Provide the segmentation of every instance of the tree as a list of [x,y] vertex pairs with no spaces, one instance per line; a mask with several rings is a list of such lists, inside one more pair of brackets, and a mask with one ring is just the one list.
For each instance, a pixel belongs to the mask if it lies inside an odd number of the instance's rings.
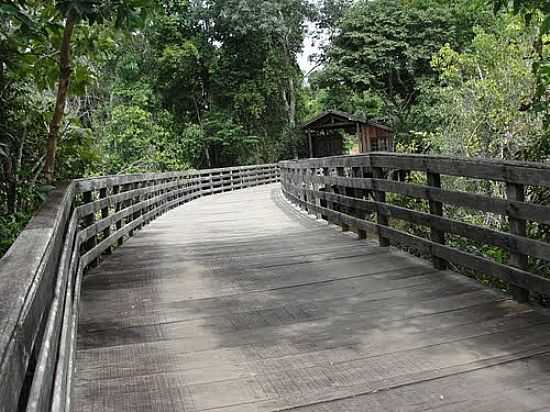
[[147,3],[145,0],[65,0],[55,4],[56,8],[64,19],[62,36],[59,48],[59,75],[55,105],[49,127],[45,169],[45,175],[47,182],[55,181],[55,164],[59,135],[59,131],[65,110],[72,70],[71,63],[71,53],[73,34],[80,21],[89,25],[101,24],[108,20],[113,20],[118,27],[135,19],[138,12],[143,10]]
[[411,107],[416,103],[419,93],[419,86],[424,80],[434,78],[436,74],[430,64],[432,56],[447,43],[460,49],[473,37],[471,20],[483,20],[486,13],[484,8],[477,2],[447,2],[431,0],[389,0],[385,1],[377,0],[369,1],[364,0],[355,2],[338,24],[338,30],[326,54],[327,63],[319,79],[319,84],[323,87],[349,94],[367,92],[375,93],[385,101],[385,109],[392,123],[399,128],[406,128],[406,119]]
[[[498,20],[494,34],[478,29],[471,45],[466,52],[458,52],[446,45],[432,60],[433,67],[440,73],[441,84],[427,92],[423,98],[430,101],[418,106],[420,111],[428,111],[425,115],[431,117],[425,130],[433,151],[450,155],[507,159],[531,159],[530,148],[543,138],[542,116],[535,111],[526,110],[526,106],[536,93],[536,80],[526,56],[533,54],[533,45],[536,40],[536,35],[533,30],[528,30],[519,19],[505,16]],[[428,112],[430,105],[435,109]],[[539,154],[544,158],[544,152]]]
[[533,72],[536,78],[537,86],[537,92],[534,97],[532,103],[538,111],[545,113],[545,123],[547,128],[550,128],[550,111],[548,103],[548,96],[550,89],[550,2],[546,0],[493,0],[496,13],[500,10],[511,10],[514,14],[522,16],[527,27],[535,28],[537,35],[537,39],[534,45],[537,58],[533,60],[532,67]]
[[[296,64],[297,56],[301,49],[304,37],[305,21],[309,13],[308,4],[303,0],[254,1],[250,0],[226,0],[216,2],[212,11],[216,29],[216,39],[222,43],[221,72],[229,72],[235,85],[235,97],[241,102],[248,100],[255,109],[249,113],[265,123],[271,121],[265,117],[273,116],[273,108],[283,106],[286,118],[286,130],[292,135],[296,126],[297,104],[297,91],[300,80],[300,71]],[[250,74],[260,81],[250,82]],[[263,89],[261,97],[255,93]],[[242,87],[248,83],[248,87]],[[254,92],[250,93],[251,88]]]
[[[228,127],[241,126],[245,136],[254,136],[260,144],[254,147],[261,148],[255,160],[274,161],[282,156],[281,148],[287,143],[292,147],[296,147],[297,135],[296,131],[298,96],[301,85],[301,74],[296,62],[304,37],[304,21],[309,11],[304,0],[253,1],[249,0],[217,0],[208,2],[172,2],[154,17],[155,24],[148,36],[154,61],[160,62],[149,75],[159,93],[164,108],[173,113],[182,128],[187,128],[190,124],[198,125],[204,134],[214,129],[206,127],[207,119],[221,116]],[[219,139],[206,135],[200,146],[203,151],[200,162],[200,166],[216,166],[214,159],[222,159],[216,151],[223,147],[213,143]],[[243,156],[251,161],[252,157]]]

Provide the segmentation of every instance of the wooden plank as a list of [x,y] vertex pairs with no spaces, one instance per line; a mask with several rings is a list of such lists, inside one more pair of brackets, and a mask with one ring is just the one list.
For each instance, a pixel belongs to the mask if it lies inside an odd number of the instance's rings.
[[[76,367],[76,351],[77,329],[81,291],[82,281],[84,269],[82,264],[79,261],[75,277],[74,295],[71,318],[69,327],[71,334],[69,337],[69,346],[67,355],[68,362],[67,371],[67,390],[65,400],[65,410],[72,410],[71,406],[73,387],[73,377]],[[64,402],[61,398],[59,402]]]
[[50,406],[59,346],[63,323],[62,323],[69,272],[75,239],[77,226],[77,216],[74,212],[69,223],[58,267],[53,298],[46,323],[45,330],[38,356],[36,373],[33,378],[32,385],[30,391],[26,410],[30,412],[39,411],[48,411]]
[[[385,203],[386,199],[386,192],[381,190],[373,190],[374,198],[377,203]],[[377,216],[377,224],[383,226],[389,226],[389,221],[387,215],[380,213],[377,208],[376,218]],[[383,180],[384,176],[384,171],[380,168],[377,167],[372,169],[373,175],[375,179]],[[385,238],[382,234],[382,232],[379,232],[379,244],[384,247],[390,245],[389,239]]]
[[[71,359],[67,352],[71,350],[74,333],[68,325],[68,318],[74,323],[77,311],[72,300],[78,301],[78,296],[73,296],[70,289],[73,279],[69,275],[73,273],[81,238],[86,241],[85,254],[78,267],[79,276],[87,265],[93,264],[102,253],[110,253],[112,247],[122,242],[124,237],[170,208],[199,197],[208,185],[211,192],[224,191],[230,184],[232,170],[242,174],[242,179],[252,185],[261,185],[278,179],[278,165],[265,165],[209,171],[105,177],[79,180],[50,194],[50,200],[19,238],[1,261],[0,275],[9,274],[2,286],[4,293],[0,294],[0,307],[5,309],[0,317],[1,334],[0,397],[9,410],[24,406],[29,395],[29,410],[49,410],[52,395],[59,411],[68,403],[70,392],[65,390],[65,382],[70,382]],[[85,228],[78,233],[76,247],[69,245],[62,249],[62,241],[75,194],[81,193],[86,204],[78,207],[72,221],[79,217]],[[53,369],[59,367],[55,388]],[[69,237],[73,235],[76,224],[70,224]],[[120,192],[121,186],[134,189]],[[214,178],[209,180],[203,177],[206,173]],[[114,208],[116,212],[110,215],[110,208]],[[98,211],[102,217],[96,221]],[[117,230],[111,234],[113,224]],[[132,206],[129,202],[136,202],[136,207]],[[60,255],[62,264],[58,269]],[[15,272],[22,275],[13,277]],[[96,241],[101,234],[101,242]]]
[[73,185],[62,185],[49,194],[48,201],[27,227],[0,261],[0,396],[2,407],[8,410],[16,410],[22,390],[25,397],[30,387],[23,387],[29,363],[34,361],[38,351],[35,344],[43,332],[43,317],[53,294],[54,275],[63,239],[63,228],[68,218],[67,205],[71,204],[74,189]]
[[[506,188],[507,198],[516,201],[524,202],[525,198],[525,190],[524,186],[519,184],[507,183]],[[509,217],[510,233],[517,236],[523,237],[527,237],[527,222],[522,219],[518,219],[513,217]],[[523,270],[528,270],[528,255],[524,253],[518,253],[514,250],[510,256],[510,264]],[[527,302],[529,299],[529,290],[517,287],[515,284],[512,288],[512,292],[515,299],[519,302]]]
[[76,298],[74,291],[75,283],[78,275],[79,261],[79,240],[77,236],[74,246],[68,271],[68,281],[66,291],[64,311],[63,312],[62,328],[59,346],[59,353],[56,366],[51,407],[51,411],[61,411],[68,410],[67,399],[70,395],[71,389],[69,379],[71,372],[70,368],[72,347],[74,343],[75,336],[74,325],[72,318],[75,310],[74,305]]
[[[535,357],[550,352],[548,317],[460,275],[447,271],[437,271],[423,261],[392,248],[378,248],[371,242],[359,241],[290,207],[274,186],[262,186],[195,200],[153,222],[115,253],[104,266],[91,270],[83,285],[76,374],[72,410],[211,410],[239,412],[284,410],[339,411],[348,406],[337,399],[361,399],[351,405],[357,410],[376,410],[376,404],[364,399],[371,394],[389,410],[414,404],[414,391],[391,393],[405,387],[421,387],[419,404],[425,409],[440,405],[441,382],[448,378],[458,394],[466,395],[454,377],[469,374],[482,391],[482,380],[490,378],[491,394],[480,400],[486,409],[503,405],[492,394],[526,383],[534,370],[540,386],[530,394],[529,407],[544,403],[550,381],[540,381],[546,366]],[[311,187],[305,201],[301,196],[291,199],[314,213],[331,214],[332,220],[397,238],[391,228],[318,206],[314,193],[354,200],[376,207],[376,202],[315,190]],[[520,391],[509,391],[509,405],[522,405]],[[515,367],[502,370],[503,376],[489,372],[507,362]],[[529,367],[517,368],[518,359],[529,359]],[[429,248],[447,247],[423,238]],[[294,186],[287,184],[284,191],[295,194]]]
[[[147,221],[151,220],[153,216],[158,216],[169,207],[173,207],[179,204],[180,200],[174,200],[169,203],[165,203],[170,194],[167,190],[170,188],[177,187],[177,182],[163,183],[155,192],[161,194],[149,200],[135,203],[110,217],[92,224],[79,233],[80,239],[83,241],[87,239],[94,239],[95,235],[111,224],[118,222],[131,215],[132,219],[130,223],[125,224],[112,235],[105,238],[99,245],[95,246],[82,256],[83,265],[86,267],[104,252],[110,249],[116,242],[120,242],[126,235],[133,236],[133,231]],[[209,176],[205,186],[209,188],[208,190],[201,189],[201,195],[209,194],[214,191],[211,172],[208,172]],[[143,193],[142,189],[133,189],[131,197],[118,197],[117,201],[124,199],[130,200]],[[143,209],[150,204],[157,205],[150,211],[143,214],[143,218],[138,217]],[[255,177],[249,177],[250,181],[254,184],[263,183],[263,179],[255,181]],[[230,184],[228,180],[223,184]]]
[[[373,179],[342,178],[343,173],[338,177],[312,177],[313,182],[327,185],[342,184],[349,187],[373,189],[376,195],[387,191],[429,200],[431,218],[418,212],[394,207],[387,208],[395,215],[401,215],[405,220],[430,226],[432,242],[445,244],[445,233],[458,234],[470,239],[503,247],[511,251],[511,265],[527,273],[529,255],[542,258],[548,255],[548,243],[527,239],[526,220],[517,216],[518,209],[540,215],[546,207],[532,205],[525,203],[524,186],[514,182],[514,176],[507,183],[507,200],[485,198],[482,196],[441,190],[441,181],[439,172],[434,172],[425,161],[423,169],[416,166],[411,168],[415,170],[427,170],[428,186],[414,185],[398,182],[391,182],[380,178],[384,175],[381,167],[374,168],[375,174]],[[455,205],[464,205],[475,200],[482,201],[481,205],[471,206],[484,211],[499,205],[509,218],[513,238],[500,232],[443,218],[443,198]],[[522,302],[528,300],[528,290],[520,286],[521,281],[503,265],[497,269],[490,261],[486,261],[492,273],[498,273],[497,277],[513,278],[512,287],[515,298]],[[377,214],[378,226],[387,226],[387,221],[381,222],[379,216],[385,216],[383,202],[377,201],[375,205]],[[441,256],[432,255],[436,267],[443,269],[445,264]],[[461,257],[455,254],[454,258],[459,261],[464,260],[474,266],[475,256]],[[435,170],[447,161],[453,162],[457,159],[438,159],[434,166]],[[307,210],[309,202],[300,202],[301,207]],[[424,248],[424,253],[433,253],[432,247]],[[409,162],[409,158],[399,157],[399,162]],[[303,189],[294,186],[293,191],[299,194]],[[377,231],[379,236],[385,232],[378,227]],[[355,204],[350,199],[346,199],[346,204]],[[538,220],[532,215],[528,215],[529,220]],[[373,156],[371,164],[376,164]],[[510,165],[506,165],[504,169],[508,170]],[[312,184],[307,180],[306,186]],[[478,264],[476,270],[481,271]],[[340,221],[346,220],[339,216]],[[482,162],[483,167],[488,165]],[[399,163],[402,168],[406,166]],[[446,250],[446,254],[451,252]]]
[[[336,174],[341,177],[345,176],[345,171],[343,167],[338,167],[336,170]],[[335,193],[345,193],[346,188],[337,187],[335,188],[334,189]],[[349,225],[343,223],[341,227],[343,232],[351,230],[350,229]],[[341,211],[342,210],[342,206],[341,204],[337,204],[337,210]],[[346,213],[350,214],[349,208],[347,208]],[[307,197],[303,199],[307,200]],[[306,183],[306,188],[308,187]]]
[[[312,209],[318,209],[335,221],[357,226],[366,231],[389,239],[400,245],[405,245],[425,254],[438,257],[463,267],[469,268],[494,277],[510,284],[546,295],[550,295],[550,279],[516,268],[497,263],[489,259],[463,252],[431,241],[387,226],[365,221],[334,211],[308,203]],[[306,202],[297,199],[297,202],[303,206]]]
[[99,190],[106,187],[111,187],[121,185],[133,184],[138,182],[152,180],[169,179],[181,177],[184,178],[193,178],[223,171],[233,170],[240,171],[244,173],[254,173],[257,168],[274,172],[278,169],[278,164],[266,164],[264,165],[258,165],[212,169],[204,169],[198,172],[194,171],[176,172],[170,172],[158,174],[153,173],[115,176],[110,176],[94,178],[80,179],[75,180],[76,187],[76,191],[81,193],[83,192]]
[[423,155],[400,155],[392,153],[377,154],[372,155],[371,161],[375,166],[397,169],[425,171],[429,171],[446,175],[467,177],[530,185],[537,185],[546,186],[550,185],[550,167],[540,162],[525,162],[485,159],[455,158],[443,156]]
[[495,198],[471,193],[444,190],[428,186],[404,183],[380,179],[372,179],[366,178],[360,179],[329,177],[331,178],[322,178],[318,177],[311,180],[320,184],[333,184],[353,188],[369,190],[377,189],[386,192],[390,192],[421,199],[437,201],[447,204],[485,212],[491,212],[507,216],[512,216],[521,219],[534,221],[542,223],[550,223],[550,219],[547,206]]
[[404,208],[386,203],[384,204],[373,201],[353,198],[324,192],[315,191],[309,193],[313,198],[329,199],[368,212],[373,212],[377,210],[381,213],[385,214],[389,217],[402,220],[419,225],[432,226],[441,232],[459,235],[481,243],[494,245],[508,250],[525,254],[545,260],[549,259],[550,253],[550,246],[548,243],[479,226],[458,221],[444,217],[434,216],[426,213]]
[[[96,247],[98,240],[97,234],[92,234],[84,245],[85,252],[91,250],[92,250]],[[94,213],[90,213],[82,217],[82,223],[84,227],[89,227],[93,225],[96,221],[96,216],[95,211]],[[94,202],[94,192],[88,191],[89,192],[84,192],[82,197],[85,204],[89,204]],[[99,262],[96,260],[90,262],[90,264],[96,266]],[[108,202],[108,199],[104,199],[104,201]]]
[[456,158],[443,156],[388,153],[370,153],[372,154],[349,156],[337,156],[328,158],[309,160],[287,161],[280,163],[281,167],[353,167],[357,166],[407,170],[428,171],[445,175],[458,176],[507,182],[528,185],[538,185],[546,187],[550,185],[550,168],[543,163],[510,161],[486,159]]
[[[430,225],[430,239],[434,242],[442,244],[446,244],[445,237],[445,232],[440,230],[434,225]],[[428,170],[427,175],[427,184],[432,187],[441,188],[441,177],[439,173],[434,173]],[[429,201],[430,214],[437,216],[443,216],[443,204],[444,203],[432,200]],[[446,269],[446,262],[438,257],[433,257],[433,263],[435,268],[441,270]]]

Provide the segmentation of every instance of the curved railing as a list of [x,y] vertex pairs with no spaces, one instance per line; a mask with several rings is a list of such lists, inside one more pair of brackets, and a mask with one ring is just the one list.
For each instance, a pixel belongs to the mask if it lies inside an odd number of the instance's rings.
[[49,196],[48,200],[0,261],[0,410],[45,410],[63,411],[69,409],[79,299],[82,276],[87,267],[96,265],[105,256],[143,226],[168,210],[202,196],[275,182],[280,179],[277,164],[264,165],[205,170],[191,172],[104,177],[77,180],[57,188]]
[[[460,269],[464,268],[478,274],[490,276],[510,285],[515,299],[519,301],[527,301],[530,292],[550,296],[550,280],[529,270],[539,261],[550,261],[550,243],[529,237],[528,227],[550,225],[550,207],[526,201],[526,193],[550,187],[550,167],[544,164],[389,153],[371,153],[365,155],[336,157],[280,162],[281,182],[285,196],[299,207],[330,222],[341,225],[344,230],[355,229],[362,238],[369,232],[378,237],[381,247],[393,244],[412,250],[423,256],[432,258],[436,267],[442,269],[450,263]],[[504,224],[497,227],[472,223],[445,213],[448,207],[496,215]],[[502,192],[504,196],[490,196],[480,191],[476,193],[456,189],[456,176],[481,189],[488,184]],[[504,251],[497,259],[460,248],[455,238],[465,239],[480,250],[486,245]],[[428,236],[410,233],[406,225],[413,225],[426,231]]]

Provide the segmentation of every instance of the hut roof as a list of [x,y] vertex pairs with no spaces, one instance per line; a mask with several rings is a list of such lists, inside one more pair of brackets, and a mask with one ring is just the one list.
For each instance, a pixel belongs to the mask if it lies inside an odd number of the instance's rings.
[[361,117],[345,112],[334,110],[328,110],[320,114],[304,124],[302,127],[303,129],[318,130],[326,129],[347,128],[356,127],[357,124],[363,124],[379,128],[390,131],[392,131],[392,129],[382,124],[378,121],[365,119]]

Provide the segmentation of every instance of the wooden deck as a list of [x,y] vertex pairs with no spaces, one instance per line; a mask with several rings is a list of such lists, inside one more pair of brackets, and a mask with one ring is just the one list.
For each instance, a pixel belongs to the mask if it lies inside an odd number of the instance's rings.
[[282,197],[278,185],[268,185],[199,199],[173,210],[148,225],[85,277],[82,294],[72,409],[76,411],[208,411],[238,412],[261,411],[550,411],[550,317],[457,274],[435,271],[430,264],[393,249],[359,240],[293,209]]

